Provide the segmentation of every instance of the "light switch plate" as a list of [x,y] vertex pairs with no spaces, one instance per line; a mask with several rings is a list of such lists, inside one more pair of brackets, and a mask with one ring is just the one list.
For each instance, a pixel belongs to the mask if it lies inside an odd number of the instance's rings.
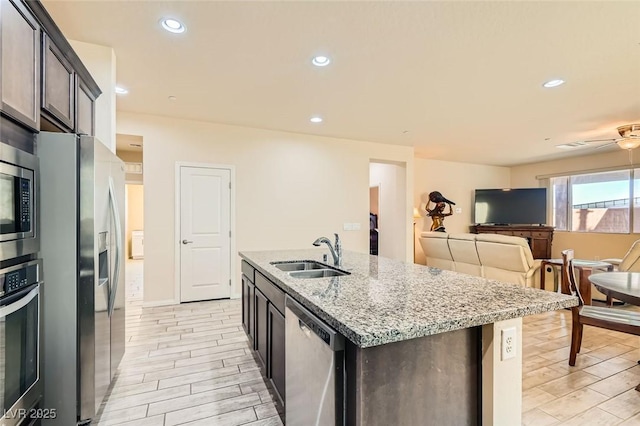
[[361,224],[359,223],[344,223],[343,226],[343,230],[346,231],[356,231],[361,229]]

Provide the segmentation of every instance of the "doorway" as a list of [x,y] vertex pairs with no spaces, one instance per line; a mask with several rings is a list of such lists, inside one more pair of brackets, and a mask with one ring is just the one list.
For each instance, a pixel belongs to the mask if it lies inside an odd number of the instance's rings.
[[126,242],[125,255],[127,260],[142,260],[144,256],[144,188],[142,184],[134,183],[125,183],[126,202],[125,210],[126,212]]
[[124,162],[125,172],[125,278],[126,301],[129,305],[132,301],[142,303],[143,295],[144,230],[144,217],[143,154],[143,140],[142,136],[123,134],[116,134],[116,155]]
[[233,166],[177,163],[176,168],[176,233],[177,239],[176,258],[178,262],[176,266],[178,301],[185,302],[227,298],[231,297],[233,263],[232,252],[233,235],[232,230],[233,208],[232,190],[234,175]]
[[371,186],[369,195],[370,201],[370,226],[369,251],[370,255],[378,255],[378,240],[379,204],[379,196],[380,186]]
[[[407,261],[407,230],[408,223],[407,202],[406,165],[402,163],[392,163],[372,160],[370,164],[370,209],[374,209],[375,198],[377,195],[377,215],[376,219],[377,255],[403,261]],[[370,215],[375,213],[370,210]]]

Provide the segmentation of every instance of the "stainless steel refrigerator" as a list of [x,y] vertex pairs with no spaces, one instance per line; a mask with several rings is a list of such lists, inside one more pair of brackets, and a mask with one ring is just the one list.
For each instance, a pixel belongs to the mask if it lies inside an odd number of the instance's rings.
[[40,132],[37,141],[37,152],[40,159],[41,187],[41,252],[43,260],[43,271],[48,287],[43,297],[43,351],[44,407],[57,409],[57,417],[44,424],[67,426],[85,423],[95,417],[108,389],[124,353],[125,345],[124,236],[124,164],[96,138],[71,134]]

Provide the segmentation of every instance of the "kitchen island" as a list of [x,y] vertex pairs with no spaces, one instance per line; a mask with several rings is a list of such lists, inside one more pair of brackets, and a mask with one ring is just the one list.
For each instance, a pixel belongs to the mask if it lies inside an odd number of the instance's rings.
[[[282,334],[270,315],[264,327],[263,312],[273,305],[277,315],[284,314],[283,299],[285,293],[345,337],[346,424],[368,425],[409,424],[471,424],[519,424],[521,415],[522,317],[577,305],[577,299],[573,297],[370,255],[346,251],[341,268],[350,275],[325,278],[296,278],[274,266],[274,262],[312,260],[321,262],[325,249],[243,252],[243,323],[276,388],[283,388],[280,370],[283,366],[278,346],[281,339],[269,340]],[[503,329],[515,330],[514,357],[500,361],[500,336]],[[262,328],[266,328],[266,338],[261,338]]]

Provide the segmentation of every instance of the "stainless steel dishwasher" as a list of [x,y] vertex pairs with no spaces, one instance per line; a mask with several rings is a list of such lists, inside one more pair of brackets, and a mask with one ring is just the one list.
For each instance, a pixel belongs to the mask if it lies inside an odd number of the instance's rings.
[[335,425],[340,426],[344,424],[344,337],[330,327],[293,299],[287,296],[285,304],[286,342],[285,352],[286,378],[286,397],[285,420],[287,426],[324,426]]

